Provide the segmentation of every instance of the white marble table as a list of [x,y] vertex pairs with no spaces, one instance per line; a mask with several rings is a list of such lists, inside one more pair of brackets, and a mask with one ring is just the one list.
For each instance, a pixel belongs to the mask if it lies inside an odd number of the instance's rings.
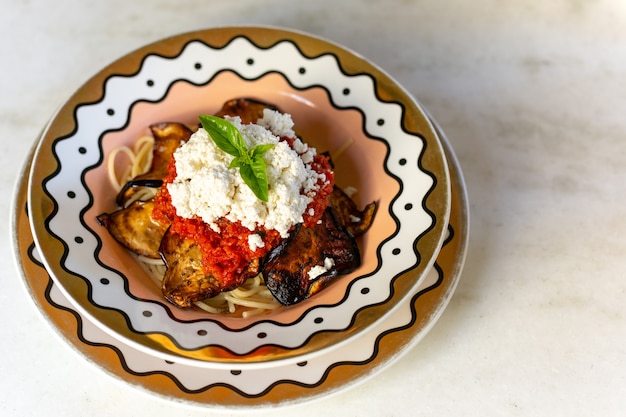
[[435,116],[451,140],[466,176],[472,217],[470,247],[464,273],[454,297],[439,322],[421,343],[383,373],[340,395],[283,411],[262,411],[256,415],[341,416],[535,416],[617,416],[626,411],[626,185],[626,2],[619,0],[504,2],[495,0],[459,1],[327,1],[303,2],[244,0],[229,2],[186,0],[180,1],[0,0],[0,140],[1,192],[3,273],[1,277],[0,415],[7,416],[204,416],[221,414],[166,402],[119,383],[69,349],[51,330],[30,301],[14,264],[9,222],[13,189],[21,166],[39,131],[57,108],[85,80],[114,59],[146,43],[184,31],[231,24],[277,25],[306,31],[340,43],[373,60],[405,86]]

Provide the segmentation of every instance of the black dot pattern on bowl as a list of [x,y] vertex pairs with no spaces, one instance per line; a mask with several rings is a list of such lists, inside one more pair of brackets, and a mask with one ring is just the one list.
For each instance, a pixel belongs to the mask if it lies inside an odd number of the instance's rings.
[[150,79],[148,80],[147,80],[146,84],[148,84],[146,85],[150,87],[154,86],[154,81]]
[[198,330],[197,333],[199,336],[205,336],[209,333],[206,330],[202,329],[200,330]]
[[349,95],[350,93],[350,89],[348,88],[344,88],[342,92],[343,92],[343,95]]
[[406,203],[408,204],[405,204],[404,208],[406,208],[404,209],[408,211],[411,210],[413,208],[413,204],[411,203]]
[[398,248],[394,248],[396,249],[393,249],[392,254],[395,255],[399,255],[401,252],[402,251]]
[[197,71],[198,70],[202,69],[202,64],[198,62],[197,61],[194,65],[194,67]]
[[81,154],[85,154],[87,153],[87,149],[84,147],[80,147],[79,146],[78,151]]
[[108,108],[110,109],[106,109],[108,110],[106,111],[109,116],[113,116],[115,113],[114,109]]
[[407,161],[405,158],[402,158],[397,162],[402,166],[406,165]]
[[171,365],[175,364],[175,362],[169,360],[165,360],[165,362],[166,364]]
[[267,333],[263,332],[261,332],[257,334],[257,336],[259,339],[263,339],[267,337]]
[[109,285],[110,283],[109,279],[105,278],[101,278],[100,281],[101,284],[104,285]]
[[300,67],[298,71],[301,74],[305,74],[306,72],[306,68],[302,67]]
[[379,126],[383,126],[385,124],[385,120],[381,118],[382,119],[378,119],[377,121],[377,125]]
[[314,319],[314,323],[316,324],[320,324],[325,320],[322,317],[318,317]]
[[82,244],[84,241],[82,237],[78,236],[77,235],[74,239],[75,242],[79,244]]
[[152,312],[147,310],[146,311],[142,311],[144,312],[142,313],[144,317],[152,317]]
[[241,375],[242,373],[242,371],[240,370],[231,370],[230,373],[235,376]]
[[247,64],[249,65],[253,65],[255,61],[254,60],[253,58],[248,58],[246,61]]
[[67,196],[71,199],[75,198],[76,197],[76,193],[72,191],[68,191],[67,194]]
[[371,290],[367,287],[365,287],[361,289],[361,294],[365,295],[369,293],[370,291]]
[[305,361],[297,363],[297,366],[301,367],[305,367],[308,363],[307,361]]

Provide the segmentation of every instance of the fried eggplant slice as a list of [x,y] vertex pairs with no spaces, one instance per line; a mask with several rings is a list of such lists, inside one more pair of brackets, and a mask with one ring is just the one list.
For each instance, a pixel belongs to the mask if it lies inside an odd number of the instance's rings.
[[267,108],[274,110],[278,110],[275,106],[250,98],[237,98],[225,102],[222,107],[215,116],[221,117],[228,116],[239,116],[244,124],[256,123],[258,119],[263,117],[263,110]]
[[349,273],[358,267],[361,262],[359,250],[355,239],[340,223],[334,213],[333,209],[329,206],[325,211],[319,224],[309,228],[299,227],[275,249],[268,256],[262,270],[266,284],[276,299],[283,305],[293,305],[315,294],[332,282],[336,276]]
[[365,206],[364,210],[359,210],[356,204],[342,189],[335,185],[329,200],[329,204],[333,209],[339,221],[354,237],[358,237],[367,231],[371,225],[376,211],[377,205],[375,201]]
[[122,245],[136,254],[155,259],[160,258],[159,249],[160,243],[169,225],[158,222],[152,219],[151,215],[154,207],[154,200],[147,201],[136,201],[132,203],[127,207],[116,211],[112,213],[105,213],[97,216],[97,221],[108,229],[109,233]]
[[152,156],[152,162],[149,171],[138,176],[124,185],[122,189],[118,194],[116,201],[118,205],[122,207],[126,205],[134,195],[138,191],[143,187],[147,187],[158,188],[166,174],[168,164],[175,150],[189,139],[193,132],[184,124],[173,122],[165,122],[151,125],[149,127],[154,139],[154,146]]
[[249,278],[258,275],[260,263],[259,259],[253,260],[240,275],[239,280],[231,285],[226,286],[212,275],[204,272],[202,257],[199,246],[192,239],[186,239],[175,233],[170,233],[169,228],[162,240],[159,250],[166,265],[166,271],[162,281],[162,291],[165,298],[172,303],[180,307],[191,307],[194,302],[204,300],[214,296],[223,291],[229,291],[239,286]]

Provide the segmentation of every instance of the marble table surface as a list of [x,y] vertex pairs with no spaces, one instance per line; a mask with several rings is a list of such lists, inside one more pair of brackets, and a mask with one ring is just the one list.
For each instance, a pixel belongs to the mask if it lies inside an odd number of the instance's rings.
[[123,1],[63,0],[0,0],[0,129],[5,138],[0,142],[1,190],[1,241],[0,314],[2,322],[0,353],[0,416],[220,416],[221,412],[173,403],[138,391],[116,380],[79,356],[51,330],[27,294],[14,260],[10,222],[13,192],[21,168],[35,139],[53,113],[82,83],[108,63],[147,43],[186,31],[233,24],[262,24],[297,29],[333,40],[372,60],[397,80],[427,108],[448,135],[465,174],[471,214],[469,249],[462,278],[444,314],[421,342],[382,373],[338,395],[283,410],[256,410],[256,415],[341,416],[563,416],[622,415],[626,407],[626,157],[626,2],[619,0],[498,1],[424,0],[315,1],[241,0],[234,2],[187,0]]

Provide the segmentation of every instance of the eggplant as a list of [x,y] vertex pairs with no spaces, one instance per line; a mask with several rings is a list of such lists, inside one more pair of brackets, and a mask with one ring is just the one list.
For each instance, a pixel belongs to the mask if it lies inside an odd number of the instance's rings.
[[[313,227],[297,227],[288,238],[282,241],[280,245],[271,251],[262,267],[262,271],[266,285],[278,301],[284,305],[293,305],[317,293],[331,283],[336,276],[349,273],[356,269],[361,263],[359,250],[355,238],[339,222],[333,210],[329,205],[324,212],[321,221]],[[320,274],[313,272],[320,270]]]
[[[360,252],[355,238],[361,235],[371,226],[377,206],[376,202],[369,203],[363,210],[359,210],[356,204],[343,190],[335,186],[329,199],[329,203],[319,224],[308,228],[298,225],[289,238],[285,240],[267,256],[262,271],[267,287],[282,305],[293,305],[317,293],[334,281],[337,276],[353,272],[361,263]],[[319,275],[311,271],[321,271]]]
[[359,210],[356,204],[342,189],[335,185],[332,193],[329,199],[329,204],[333,209],[340,222],[354,237],[358,237],[367,231],[371,225],[377,208],[377,202],[368,203],[363,210]]
[[205,273],[200,248],[193,240],[184,238],[168,229],[161,242],[159,250],[166,265],[166,271],[162,281],[162,293],[167,300],[179,307],[190,307],[194,302],[203,300],[214,296],[223,291],[228,291],[236,288],[248,279],[258,275],[260,263],[258,259],[253,260],[239,276],[236,282],[226,285],[212,275]]
[[122,245],[136,254],[155,259],[160,257],[159,249],[160,243],[169,225],[156,221],[152,217],[152,213],[154,206],[154,200],[144,201],[137,200],[126,207],[111,213],[104,213],[96,217],[99,224],[107,228],[110,234]]
[[125,183],[116,198],[116,202],[118,206],[122,207],[126,206],[131,199],[136,193],[141,188],[152,188],[157,189],[161,187],[163,183],[163,180],[151,179],[134,179]]
[[186,125],[175,122],[166,122],[149,125],[154,140],[151,168],[147,172],[137,176],[123,186],[116,198],[116,202],[120,207],[124,207],[142,187],[158,188],[162,185],[162,180],[166,175],[168,165],[176,149],[183,143],[189,140],[193,132]]
[[236,98],[225,102],[220,110],[216,114],[217,117],[232,116],[239,116],[243,124],[257,123],[258,119],[262,118],[264,109],[278,110],[278,108],[272,105],[250,98]]

